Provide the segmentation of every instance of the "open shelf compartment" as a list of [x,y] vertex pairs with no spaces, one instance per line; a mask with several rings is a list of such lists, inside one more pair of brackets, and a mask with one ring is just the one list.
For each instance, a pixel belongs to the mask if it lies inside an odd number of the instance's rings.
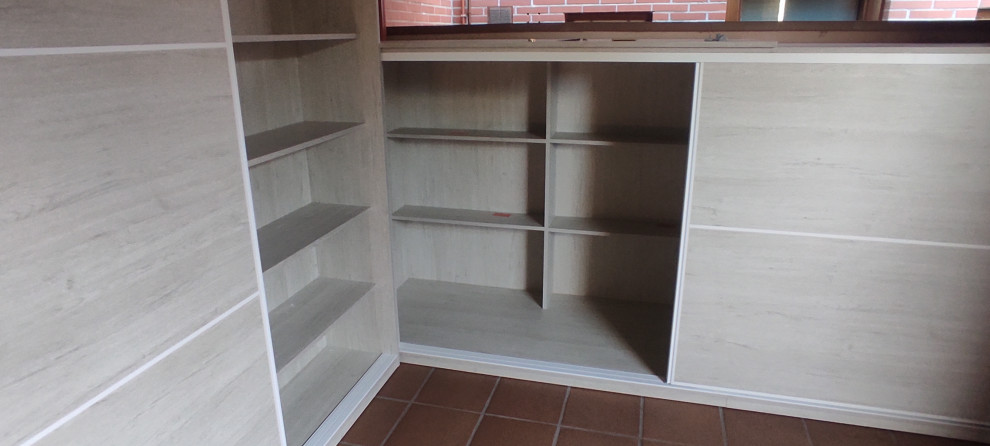
[[258,230],[258,240],[261,257],[262,271],[267,270],[341,226],[366,210],[367,206],[344,205],[323,203],[311,203],[267,225]]
[[245,140],[249,166],[255,166],[343,136],[354,130],[363,123],[355,122],[305,121],[247,136]]
[[271,331],[276,368],[280,369],[317,338],[371,289],[373,284],[365,282],[319,277],[282,304],[270,312]]
[[407,205],[394,212],[391,219],[398,221],[411,221],[431,223],[448,224],[530,230],[541,230],[543,226],[539,215],[482,211],[475,210],[417,206],[411,206]]

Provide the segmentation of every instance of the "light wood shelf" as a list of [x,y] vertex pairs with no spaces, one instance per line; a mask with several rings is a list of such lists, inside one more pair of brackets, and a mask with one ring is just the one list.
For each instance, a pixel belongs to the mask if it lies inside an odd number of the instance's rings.
[[542,216],[517,213],[505,213],[488,211],[405,205],[392,214],[392,220],[473,226],[488,227],[510,229],[539,230],[543,228],[541,221]]
[[357,129],[362,123],[350,122],[304,121],[286,126],[248,136],[245,141],[249,166],[255,166],[343,136]]
[[645,130],[639,129],[630,131],[588,132],[556,132],[549,138],[549,142],[556,144],[602,146],[645,145],[661,145],[675,148],[686,149],[688,142],[688,129],[655,129]]
[[671,308],[665,305],[563,295],[553,295],[548,309],[542,309],[538,303],[539,292],[490,287],[409,278],[397,291],[402,342],[436,347],[636,373],[665,376],[669,333],[659,329],[656,321],[670,318]]
[[318,203],[311,203],[263,227],[258,230],[259,247],[261,258],[262,269],[267,270],[281,262],[300,250],[326,235],[366,210],[368,206],[360,206]]
[[548,228],[550,232],[599,236],[606,236],[616,234],[641,235],[647,236],[670,237],[679,238],[681,232],[679,226],[664,224],[659,222],[611,219],[555,216]]
[[280,394],[287,439],[289,445],[301,445],[306,441],[375,362],[381,354],[355,350],[327,347],[292,379],[286,383],[280,383]]
[[370,283],[321,277],[312,282],[281,305],[271,311],[270,318],[273,345],[276,368],[280,369],[297,355],[330,326],[359,300],[374,286]]
[[327,41],[327,42],[340,41],[347,41],[357,39],[356,33],[328,33],[326,34],[267,34],[245,35],[233,35],[232,38],[233,43],[238,44],[265,43],[290,42]]
[[541,135],[525,131],[476,130],[448,129],[422,128],[398,128],[387,133],[390,138],[403,139],[441,140],[456,141],[493,142],[524,143],[542,143],[546,141]]

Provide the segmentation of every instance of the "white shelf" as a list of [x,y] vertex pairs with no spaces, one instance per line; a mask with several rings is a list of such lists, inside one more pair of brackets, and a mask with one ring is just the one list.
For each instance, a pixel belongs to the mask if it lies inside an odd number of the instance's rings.
[[245,139],[247,155],[250,166],[258,165],[343,136],[351,132],[363,123],[348,122],[304,121],[275,129],[248,136]]
[[390,138],[407,139],[440,140],[463,141],[490,142],[531,143],[546,143],[545,139],[540,135],[524,131],[473,130],[422,128],[398,128],[387,133]]
[[435,347],[637,373],[664,376],[667,362],[669,330],[662,330],[657,322],[670,318],[670,307],[662,305],[620,301],[608,299],[558,295],[551,296],[546,309],[540,307],[533,292],[417,279],[408,279],[397,291],[402,342]]
[[290,445],[301,445],[306,441],[376,361],[380,354],[360,351],[327,347],[288,383],[280,383],[280,393],[285,425],[286,436]]
[[357,39],[356,33],[332,33],[330,34],[273,34],[251,35],[236,35],[232,36],[233,43],[238,44],[278,42],[295,42],[318,41],[345,41]]
[[688,142],[688,131],[684,129],[656,129],[654,130],[638,130],[590,133],[564,132],[558,132],[549,137],[549,142],[556,144],[602,146],[647,145],[670,146],[672,148],[687,148]]
[[363,206],[342,205],[321,203],[311,203],[263,227],[258,230],[259,247],[263,272],[267,270],[354,218],[369,207]]
[[542,224],[538,217],[529,214],[507,213],[461,209],[418,206],[411,206],[407,205],[400,208],[391,215],[393,220],[473,226],[531,230],[542,230]]
[[370,283],[320,277],[312,282],[270,313],[271,330],[276,368],[280,369],[318,337],[372,288],[374,284]]
[[548,228],[550,232],[585,235],[604,236],[619,234],[638,235],[679,238],[681,234],[679,227],[656,222],[644,221],[572,217],[558,217],[553,218]]

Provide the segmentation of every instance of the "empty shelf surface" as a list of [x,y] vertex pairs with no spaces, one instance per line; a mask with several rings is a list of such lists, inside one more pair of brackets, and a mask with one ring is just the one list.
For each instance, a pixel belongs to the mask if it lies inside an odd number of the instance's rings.
[[545,139],[540,135],[525,131],[474,130],[421,128],[399,128],[389,132],[388,136],[394,138],[439,140],[470,141],[511,142],[528,143],[544,143]]
[[369,283],[319,277],[272,311],[270,317],[272,338],[276,368],[280,369],[328,328],[336,320],[371,289],[373,284]]
[[658,129],[654,130],[642,130],[606,132],[581,133],[577,132],[557,132],[550,137],[550,143],[561,144],[588,145],[603,145],[608,146],[612,145],[635,144],[666,145],[685,147],[688,143],[687,136],[689,131],[678,129]]
[[636,373],[664,376],[667,364],[671,311],[667,305],[641,303],[575,296],[553,295],[546,309],[540,308],[532,292],[409,278],[398,290],[401,342],[467,351]]
[[358,215],[369,207],[320,203],[311,203],[265,226],[258,230],[259,247],[261,259],[262,269],[267,270],[319,239]]
[[462,209],[416,206],[406,206],[402,207],[393,213],[393,220],[467,225],[473,226],[524,229],[537,230],[542,229],[542,223],[537,217],[529,214],[508,213]]
[[351,40],[356,39],[357,35],[353,33],[331,33],[329,34],[271,34],[249,35],[236,35],[232,36],[233,43],[250,43],[273,42],[287,42],[310,41],[328,41]]
[[551,232],[579,234],[586,235],[602,235],[623,234],[668,237],[680,237],[680,229],[675,225],[664,224],[659,222],[628,220],[573,217],[558,217],[553,218],[549,227]]
[[343,136],[357,128],[362,123],[350,122],[305,121],[248,136],[245,139],[247,156],[251,167],[307,148]]
[[287,439],[289,445],[300,445],[306,441],[375,362],[380,355],[376,353],[328,347],[316,357],[293,379],[281,387],[280,393]]

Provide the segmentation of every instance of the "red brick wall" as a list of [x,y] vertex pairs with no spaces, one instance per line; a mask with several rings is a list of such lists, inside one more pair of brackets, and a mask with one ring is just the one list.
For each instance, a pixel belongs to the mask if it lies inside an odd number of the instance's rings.
[[990,8],[990,0],[890,0],[887,15],[887,20],[975,20],[978,8]]
[[[471,24],[487,23],[487,9],[491,6],[513,7],[513,23],[563,22],[565,12],[652,11],[654,22],[699,21],[721,21],[725,20],[726,0],[670,0],[664,1],[642,0],[471,0]],[[385,0],[387,26],[466,24],[463,0]],[[990,0],[890,0],[890,7],[887,13],[888,20],[974,20],[978,8],[990,8]]]

